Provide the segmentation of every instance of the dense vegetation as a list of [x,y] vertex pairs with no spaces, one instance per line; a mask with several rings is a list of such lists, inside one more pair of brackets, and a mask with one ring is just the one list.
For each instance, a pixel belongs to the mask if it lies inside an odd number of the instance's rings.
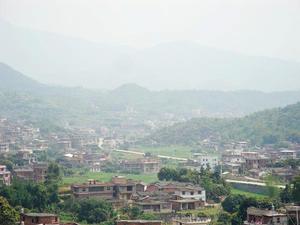
[[267,209],[271,209],[273,205],[277,208],[280,206],[280,202],[271,200],[266,198],[262,199],[252,198],[253,197],[248,197],[241,195],[230,195],[222,202],[222,206],[225,212],[219,217],[219,222],[220,224],[224,224],[241,225],[246,218],[247,214],[247,208],[250,207],[254,207]]
[[[140,219],[147,220],[156,219],[156,215],[145,213],[138,208],[134,207],[127,207],[123,208],[118,211],[114,210],[111,204],[106,201],[97,199],[78,199],[68,196],[59,196],[58,186],[61,182],[61,168],[55,163],[50,163],[48,166],[47,175],[45,181],[41,183],[36,183],[27,181],[13,180],[12,186],[0,186],[0,225],[8,225],[15,224],[15,221],[18,221],[18,211],[24,208],[26,212],[46,212],[58,214],[68,215],[70,219],[79,222],[86,224],[95,224],[110,225],[115,224],[118,213],[122,219]],[[7,219],[7,223],[3,223],[2,218]]]
[[229,195],[222,203],[222,207],[225,212],[219,216],[219,224],[224,224],[241,225],[246,218],[247,207],[251,207],[264,208],[270,209],[273,207],[277,208],[284,207],[283,203],[300,203],[300,176],[298,176],[289,184],[287,185],[285,189],[280,192],[280,195],[272,195],[267,198],[258,198],[248,197],[244,195]]
[[10,206],[8,202],[4,197],[0,196],[0,225],[15,225],[18,221],[19,216],[17,212],[14,208]]
[[44,183],[35,183],[28,181],[24,181],[14,180],[11,186],[0,186],[0,195],[7,199],[10,204],[14,207],[23,207],[29,210],[37,211],[42,212],[47,209],[51,208],[51,207],[59,202],[58,190],[58,186],[60,178],[60,172],[59,168],[57,164],[51,163],[48,168],[47,175],[46,179]]
[[205,139],[212,138],[213,140],[217,140],[221,143],[230,140],[248,140],[252,142],[252,144],[278,144],[287,141],[300,143],[300,103],[292,105],[283,108],[277,108],[275,109],[262,111],[242,118],[232,119],[211,119],[209,118],[195,119],[185,122],[176,124],[171,127],[164,128],[150,136],[144,141],[162,145],[175,144],[191,145],[196,144]]

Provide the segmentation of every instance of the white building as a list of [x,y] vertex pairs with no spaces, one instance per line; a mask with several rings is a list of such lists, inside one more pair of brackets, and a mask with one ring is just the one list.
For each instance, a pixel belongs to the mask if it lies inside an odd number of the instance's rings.
[[294,150],[281,150],[280,153],[280,159],[283,160],[292,159],[296,159],[297,157],[297,152]]
[[11,175],[10,171],[7,170],[5,165],[0,165],[0,183],[4,184],[5,185],[10,185],[11,183]]
[[218,157],[213,155],[209,155],[198,153],[194,153],[193,156],[193,160],[195,160],[199,165],[200,163],[200,166],[199,170],[202,166],[205,170],[206,169],[208,165],[213,171],[217,165],[218,166],[220,163],[220,162]]
[[206,202],[206,191],[202,188],[189,187],[185,187],[175,191],[175,195],[176,195],[184,199],[190,199],[203,200],[201,201]]

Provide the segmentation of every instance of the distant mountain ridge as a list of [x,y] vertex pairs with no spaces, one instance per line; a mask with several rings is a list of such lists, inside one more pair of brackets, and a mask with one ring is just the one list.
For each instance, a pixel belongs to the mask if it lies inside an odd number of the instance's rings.
[[300,63],[264,57],[245,55],[201,46],[197,43],[185,41],[160,44],[149,48],[137,49],[126,46],[118,46],[100,43],[95,43],[83,40],[50,33],[25,29],[0,21],[0,60],[44,83],[48,83],[69,86],[77,86],[90,87],[98,89],[112,89],[126,83],[135,83],[153,90],[176,89],[236,90],[243,89],[273,91],[299,90],[300,76]]
[[0,62],[0,89],[5,90],[9,90],[30,91],[39,90],[46,86],[39,83],[28,77],[24,76],[24,75],[5,64]]
[[[300,101],[300,91],[266,93],[257,91],[234,91],[230,92],[218,91],[192,90],[178,90],[152,91],[135,84],[129,84],[123,85],[116,89],[108,91],[96,91],[80,88],[58,87],[41,84],[27,77],[21,73],[2,63],[0,63],[0,116],[10,116],[16,118],[27,118],[40,121],[49,120],[59,124],[65,122],[94,124],[96,122],[105,124],[106,119],[110,121],[117,118],[120,119],[120,114],[127,115],[122,120],[130,120],[133,118],[137,120],[141,123],[148,120],[160,120],[167,115],[172,117],[176,120],[189,119],[195,117],[239,117],[254,112],[270,108],[281,107]],[[134,114],[127,114],[128,109],[132,110]]]

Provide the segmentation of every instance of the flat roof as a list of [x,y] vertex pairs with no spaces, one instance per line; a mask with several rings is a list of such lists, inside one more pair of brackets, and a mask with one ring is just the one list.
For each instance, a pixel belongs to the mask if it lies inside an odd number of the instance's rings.
[[277,216],[286,216],[286,214],[283,214],[276,211],[265,209],[261,209],[253,207],[251,207],[247,209],[247,214],[251,215],[264,216],[270,217]]
[[150,223],[148,222],[153,223],[162,223],[162,221],[160,220],[117,220],[117,222],[121,222],[132,223]]
[[279,152],[284,153],[296,153],[296,151],[294,150],[282,150]]
[[178,200],[171,200],[169,201],[180,203],[188,203],[199,202],[202,200],[192,199],[182,199]]
[[21,214],[29,217],[57,217],[57,215],[48,213],[25,213]]

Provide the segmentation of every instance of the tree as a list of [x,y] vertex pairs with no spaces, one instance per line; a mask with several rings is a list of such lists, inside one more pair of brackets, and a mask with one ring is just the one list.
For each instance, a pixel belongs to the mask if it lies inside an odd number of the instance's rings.
[[267,209],[271,209],[273,205],[277,208],[280,206],[279,202],[274,200],[272,202],[271,199],[261,199],[251,198],[253,197],[247,198],[246,196],[238,195],[230,195],[222,202],[222,206],[225,211],[231,213],[231,224],[236,225],[241,225],[246,218],[247,213],[247,209],[250,207],[254,207]]
[[15,225],[19,220],[19,216],[16,210],[10,206],[8,202],[5,198],[0,196],[0,225]]
[[52,163],[54,162],[50,163],[47,170],[47,174],[46,178],[45,183],[48,184],[52,182],[58,183],[61,179],[61,174],[60,169],[57,163]]
[[61,180],[61,173],[60,168],[57,163],[53,163],[53,162],[49,164],[47,171],[47,175],[45,180],[45,184],[47,192],[47,203],[50,204],[57,203],[59,202],[58,185],[58,184]]
[[296,177],[295,177],[293,181],[292,182],[293,187],[292,188],[292,195],[293,199],[295,202],[296,203],[300,203],[300,175]]
[[111,221],[115,219],[116,214],[111,205],[111,204],[101,200],[89,199],[85,199],[83,200],[75,200],[75,205],[68,209],[69,210],[76,215],[76,216],[79,220],[80,221],[85,221],[88,223],[99,223]]
[[18,206],[23,206],[24,208],[33,209],[40,211],[42,211],[47,207],[48,197],[47,199],[48,194],[46,188],[43,184],[37,184],[29,182],[21,182],[14,180],[11,186],[8,186],[0,187],[0,195],[6,198],[11,205],[15,207]]
[[270,175],[268,175],[265,180],[267,190],[269,198],[274,199],[272,200],[277,199],[278,199],[279,195],[279,190],[276,186],[276,181],[275,177],[274,177]]
[[222,206],[225,211],[231,213],[237,212],[241,203],[247,198],[243,195],[230,195],[222,202]]
[[226,212],[222,212],[219,216],[217,222],[218,224],[223,225],[230,225],[231,223],[231,216],[230,214]]
[[167,181],[171,180],[178,181],[179,175],[176,169],[166,168],[164,167],[163,169],[162,167],[158,174],[157,177],[158,175],[159,180],[167,180]]
[[289,203],[293,201],[293,195],[291,185],[287,184],[285,187],[285,189],[281,191],[283,192],[280,193],[280,198],[281,202],[285,203]]

